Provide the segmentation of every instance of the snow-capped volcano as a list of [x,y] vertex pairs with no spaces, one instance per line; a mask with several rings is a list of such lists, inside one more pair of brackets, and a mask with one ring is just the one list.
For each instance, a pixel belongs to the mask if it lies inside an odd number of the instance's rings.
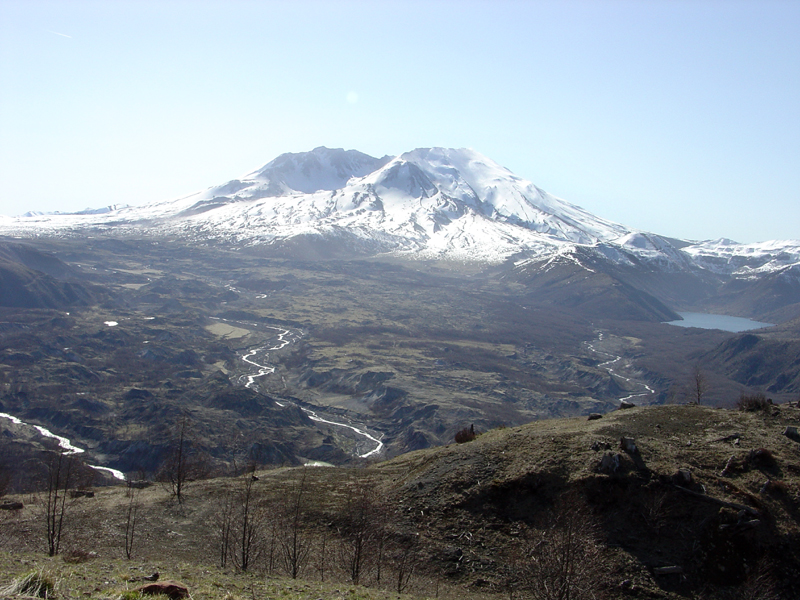
[[360,152],[320,147],[305,153],[283,154],[252,174],[180,199],[97,214],[37,215],[5,221],[5,229],[65,232],[97,227],[113,227],[121,233],[128,231],[207,238],[239,244],[276,244],[299,235],[316,235],[367,246],[377,252],[496,262],[518,252],[545,253],[564,243],[590,245],[619,238],[630,233],[626,227],[599,218],[543,191],[473,150],[434,148],[414,150],[397,157],[374,158]]
[[357,151],[319,147],[309,152],[283,154],[256,171],[222,185],[178,199],[99,213],[36,215],[0,221],[0,229],[10,232],[61,235],[98,228],[118,234],[161,235],[228,242],[237,245],[279,245],[300,236],[311,236],[377,254],[386,253],[418,257],[497,262],[519,254],[535,259],[555,254],[571,256],[565,249],[576,245],[594,249],[608,260],[622,264],[645,263],[670,271],[701,269],[736,276],[745,266],[748,273],[800,263],[800,244],[760,245],[757,251],[736,244],[708,243],[695,246],[607,221],[544,191],[472,149],[420,148],[396,157],[375,158]]
[[[497,261],[519,251],[541,252],[561,243],[594,244],[601,240],[614,239],[630,231],[600,218],[550,195],[471,149],[418,149],[391,159],[373,159],[357,153],[319,148],[305,155],[282,155],[257,172],[255,177],[238,182],[241,187],[232,194],[229,186],[207,190],[198,201],[227,204],[218,211],[224,220],[213,223],[217,232],[233,219],[240,227],[233,233],[239,241],[258,239],[263,242],[265,233],[279,240],[298,233],[355,237],[377,243],[385,252],[408,253],[451,258]],[[229,205],[247,199],[247,207]]]
[[319,147],[309,152],[284,154],[243,177],[182,198],[135,207],[118,207],[80,213],[0,217],[0,232],[15,236],[129,236],[233,247],[254,246],[264,253],[288,257],[347,257],[382,255],[499,264],[504,276],[542,294],[558,293],[556,302],[574,301],[574,295],[595,297],[600,289],[627,289],[629,304],[616,300],[607,306],[629,306],[621,312],[630,315],[642,310],[651,318],[661,318],[670,311],[662,302],[699,309],[729,306],[736,315],[781,319],[800,312],[800,242],[772,242],[744,245],[726,240],[698,243],[672,239],[605,220],[548,193],[471,149],[422,148],[394,157],[375,158],[357,151]]

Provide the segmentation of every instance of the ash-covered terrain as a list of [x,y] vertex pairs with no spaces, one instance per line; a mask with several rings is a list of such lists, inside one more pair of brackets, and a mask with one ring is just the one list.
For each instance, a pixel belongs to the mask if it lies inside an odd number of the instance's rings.
[[[145,206],[0,219],[0,411],[24,422],[1,419],[3,454],[15,466],[54,442],[29,426],[41,426],[85,449],[88,463],[132,473],[156,474],[169,455],[182,424],[189,424],[192,453],[207,473],[222,472],[232,464],[252,459],[260,464],[353,463],[449,442],[465,426],[483,430],[553,417],[608,412],[625,399],[639,405],[699,400],[708,405],[731,405],[744,393],[765,393],[776,402],[796,399],[800,392],[800,241],[743,245],[725,240],[702,242],[671,239],[604,220],[547,193],[474,151],[433,148],[377,159],[358,152],[317,148],[313,152],[283,155],[253,174],[184,198]],[[685,310],[753,318],[776,326],[739,334],[666,325]]]

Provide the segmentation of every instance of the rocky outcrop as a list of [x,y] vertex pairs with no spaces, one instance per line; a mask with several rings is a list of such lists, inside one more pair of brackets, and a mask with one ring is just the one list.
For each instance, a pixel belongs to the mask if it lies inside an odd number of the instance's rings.
[[189,591],[187,587],[179,583],[172,581],[159,581],[161,582],[148,583],[135,589],[142,595],[163,595],[168,597],[172,600],[179,600],[190,597]]

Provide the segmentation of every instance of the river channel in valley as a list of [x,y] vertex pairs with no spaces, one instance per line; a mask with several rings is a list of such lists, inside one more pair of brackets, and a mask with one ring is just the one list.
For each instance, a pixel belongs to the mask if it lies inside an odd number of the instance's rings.
[[[253,372],[239,376],[239,382],[248,388],[256,387],[256,379],[275,373],[275,366],[269,363],[269,353],[282,349],[288,345],[297,341],[302,336],[301,332],[270,326],[260,326],[277,332],[265,344],[249,350],[241,357],[243,362],[253,367]],[[364,443],[370,448],[365,451],[357,451],[357,455],[361,458],[367,458],[379,455],[383,449],[384,445],[380,438],[373,435],[362,426],[330,420],[319,416],[316,412],[304,407],[299,406],[311,420],[332,426],[348,429],[364,439]],[[66,456],[82,454],[87,450],[74,445],[68,438],[57,435],[42,426],[26,423],[17,417],[10,414],[0,412],[0,418],[9,420],[14,424],[22,427],[35,429],[41,436],[55,440]],[[95,470],[107,473],[119,480],[124,481],[126,477],[124,473],[115,469],[94,465],[86,465]],[[251,327],[261,327],[257,324],[241,324]],[[281,407],[286,405],[278,402]]]
[[[275,330],[276,334],[267,340],[267,343],[250,349],[241,356],[242,361],[252,367],[252,372],[239,375],[238,382],[248,388],[258,389],[257,380],[265,376],[275,373],[276,367],[269,362],[270,353],[283,349],[288,345],[297,341],[303,335],[299,332],[272,326],[262,326],[252,323],[240,323],[225,320],[226,322],[250,327],[262,327]],[[357,450],[356,455],[361,458],[368,458],[379,455],[383,451],[384,444],[379,437],[374,436],[362,426],[350,423],[345,423],[320,417],[316,412],[301,405],[296,405],[313,421],[347,429],[362,437],[369,448]],[[283,402],[276,401],[280,406],[284,406]]]
[[[65,455],[70,455],[83,454],[85,450],[76,446],[67,438],[54,434],[42,426],[29,424],[16,417],[6,413],[0,413],[0,418],[4,418],[9,420],[14,424],[35,429],[43,437],[54,439],[62,450]],[[125,474],[118,470],[106,467],[91,465],[86,465],[93,469],[110,474],[115,478],[123,481],[126,479]]]
[[[620,402],[655,394],[655,392],[650,386],[643,382],[622,375],[611,366],[618,366],[622,364],[623,357],[606,351],[597,349],[594,343],[587,343],[587,347],[594,353],[609,357],[606,361],[597,365],[600,368],[604,369],[612,376],[634,385],[642,387],[642,391],[630,394],[619,399]],[[602,344],[604,340],[604,334],[599,332],[596,344]]]

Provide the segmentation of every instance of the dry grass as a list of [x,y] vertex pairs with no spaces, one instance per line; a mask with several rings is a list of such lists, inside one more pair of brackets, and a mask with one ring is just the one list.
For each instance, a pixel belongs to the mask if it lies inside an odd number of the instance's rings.
[[7,585],[0,589],[0,596],[6,596],[33,597],[37,598],[48,599],[56,597],[56,584],[54,578],[50,573],[39,567],[15,578]]
[[[142,583],[141,577],[149,573],[156,564],[162,573],[162,579],[169,579],[186,585],[193,599],[247,600],[266,598],[286,600],[315,600],[321,598],[333,600],[402,600],[421,597],[356,586],[312,581],[289,580],[279,577],[266,577],[260,573],[238,573],[219,569],[213,566],[171,562],[167,560],[156,562],[124,561],[120,559],[101,559],[93,563],[76,568],[61,561],[30,554],[14,555],[0,550],[0,596],[4,598],[54,598],[60,600],[83,598],[95,598],[105,600],[163,600],[163,596],[143,596],[135,591]],[[32,571],[30,565],[36,565]]]
[[250,334],[249,330],[219,322],[206,326],[205,329],[217,336],[226,339],[237,339],[242,338]]
[[[419,559],[409,590],[415,595],[432,596],[451,593],[472,598],[488,594],[506,594],[511,576],[508,565],[522,531],[547,532],[548,520],[566,493],[583,498],[597,532],[598,550],[606,567],[601,588],[631,579],[641,592],[626,591],[626,598],[697,598],[711,564],[705,541],[709,526],[736,526],[736,513],[718,504],[743,505],[768,517],[768,524],[754,530],[751,547],[767,559],[772,549],[793,561],[787,541],[800,539],[797,519],[800,496],[797,444],[782,435],[786,425],[800,419],[800,408],[775,406],[776,413],[728,411],[696,406],[671,406],[618,411],[593,422],[580,418],[536,422],[520,427],[487,431],[468,444],[457,444],[410,453],[366,469],[280,469],[258,472],[257,486],[269,502],[286,501],[302,474],[314,495],[308,518],[316,537],[327,530],[329,549],[336,546],[335,528],[353,485],[373,485],[387,505],[386,521],[393,541],[414,539]],[[345,578],[329,565],[322,582],[314,559],[305,569],[303,582],[272,579],[263,565],[246,575],[214,567],[218,555],[214,524],[222,501],[238,482],[230,478],[193,482],[186,490],[186,501],[180,506],[158,484],[141,491],[132,561],[124,561],[125,488],[99,488],[93,498],[78,498],[70,505],[65,534],[67,547],[89,549],[98,556],[70,562],[46,559],[34,497],[22,497],[27,506],[20,515],[0,514],[0,536],[6,548],[13,539],[13,554],[0,554],[0,572],[9,574],[3,585],[36,567],[51,573],[61,583],[64,597],[96,596],[113,597],[135,587],[133,579],[155,571],[189,585],[194,597],[225,598],[266,597],[315,598],[387,597],[391,594],[374,587],[349,593],[349,586],[328,583],[331,577]],[[624,468],[615,476],[598,474],[597,467],[603,452],[620,453]],[[679,565],[686,570],[682,584],[653,576],[654,567]],[[690,495],[671,484],[678,469],[689,469],[692,478],[691,489],[706,498]],[[640,465],[618,448],[621,436],[635,438]],[[750,452],[767,449],[773,460],[749,459]],[[726,597],[714,588],[703,589],[706,598]],[[720,475],[728,461],[732,466],[725,476]]]

